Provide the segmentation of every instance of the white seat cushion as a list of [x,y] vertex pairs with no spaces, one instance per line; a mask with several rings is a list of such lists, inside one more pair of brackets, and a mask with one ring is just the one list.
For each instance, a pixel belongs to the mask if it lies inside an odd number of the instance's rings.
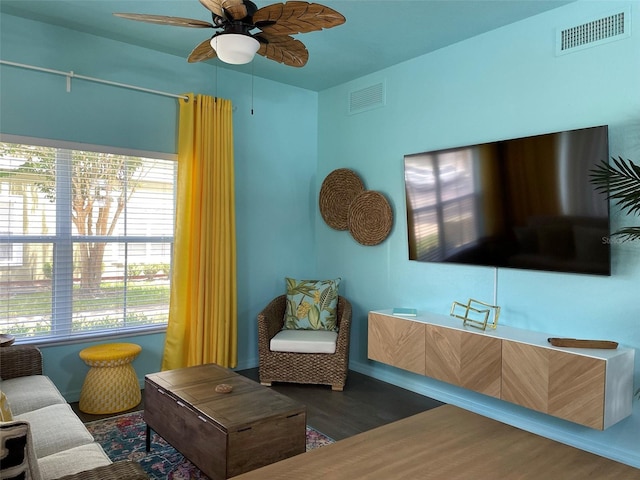
[[66,404],[67,402],[57,389],[51,380],[47,376],[37,375],[31,375],[1,381],[2,391],[6,394],[13,416],[39,409],[48,406],[56,404]]
[[14,420],[21,420],[29,422],[34,445],[35,454],[38,459],[75,447],[92,443],[94,439],[81,421],[68,404],[52,405],[30,412],[15,416]]
[[38,462],[42,480],[47,480],[56,479],[63,476],[75,474],[81,471],[89,470],[97,467],[111,464],[111,460],[109,459],[100,445],[96,443],[90,443],[40,458]]
[[338,334],[334,331],[320,330],[282,330],[273,337],[270,342],[270,349],[273,351],[299,353],[318,353],[331,354],[335,353]]

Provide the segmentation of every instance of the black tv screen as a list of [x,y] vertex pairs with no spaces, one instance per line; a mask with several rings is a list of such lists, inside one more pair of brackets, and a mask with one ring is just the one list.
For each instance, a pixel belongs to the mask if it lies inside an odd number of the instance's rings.
[[405,156],[405,178],[409,255],[411,260],[601,275],[610,275],[609,204],[606,195],[596,192],[590,180],[590,172],[598,163],[608,160],[608,126],[593,127],[415,154]]

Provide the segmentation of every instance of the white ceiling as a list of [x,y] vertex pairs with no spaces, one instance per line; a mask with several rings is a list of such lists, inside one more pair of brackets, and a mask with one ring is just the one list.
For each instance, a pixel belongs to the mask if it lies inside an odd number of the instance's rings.
[[[257,56],[252,65],[233,67],[211,59],[222,67],[235,69],[280,82],[316,91],[331,87],[500,27],[569,3],[576,0],[317,0],[323,4],[331,7],[346,16],[346,23],[332,29],[293,36],[305,43],[309,52],[309,62],[302,68],[291,67]],[[213,30],[149,24],[113,17],[114,12],[140,13],[184,17],[212,21],[209,12],[196,0],[0,0],[0,12],[53,24],[171,54],[186,58],[196,45],[212,34]],[[254,0],[258,8],[277,2],[266,0]]]

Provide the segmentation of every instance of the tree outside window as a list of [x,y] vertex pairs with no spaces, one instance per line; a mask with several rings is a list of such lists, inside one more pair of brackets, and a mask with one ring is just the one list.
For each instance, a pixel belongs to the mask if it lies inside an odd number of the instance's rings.
[[168,307],[168,285],[173,235],[175,161],[91,151],[16,144],[0,143],[0,220],[0,242],[0,251],[15,259],[14,250],[23,253],[20,262],[0,262],[0,295],[8,296],[7,309],[0,310],[0,331],[27,337],[46,335],[56,337],[113,329],[125,329],[166,322]]

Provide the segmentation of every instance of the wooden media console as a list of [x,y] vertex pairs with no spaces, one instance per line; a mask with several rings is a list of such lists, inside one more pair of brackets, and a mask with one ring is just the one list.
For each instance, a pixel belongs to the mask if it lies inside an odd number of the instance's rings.
[[460,320],[449,316],[428,313],[409,318],[394,316],[391,310],[369,312],[368,341],[368,357],[374,360],[462,387],[596,429],[603,430],[630,415],[632,411],[634,350],[629,348],[605,349],[591,349],[554,347],[547,342],[551,335],[501,325],[495,330],[482,330],[469,326],[463,326]]

